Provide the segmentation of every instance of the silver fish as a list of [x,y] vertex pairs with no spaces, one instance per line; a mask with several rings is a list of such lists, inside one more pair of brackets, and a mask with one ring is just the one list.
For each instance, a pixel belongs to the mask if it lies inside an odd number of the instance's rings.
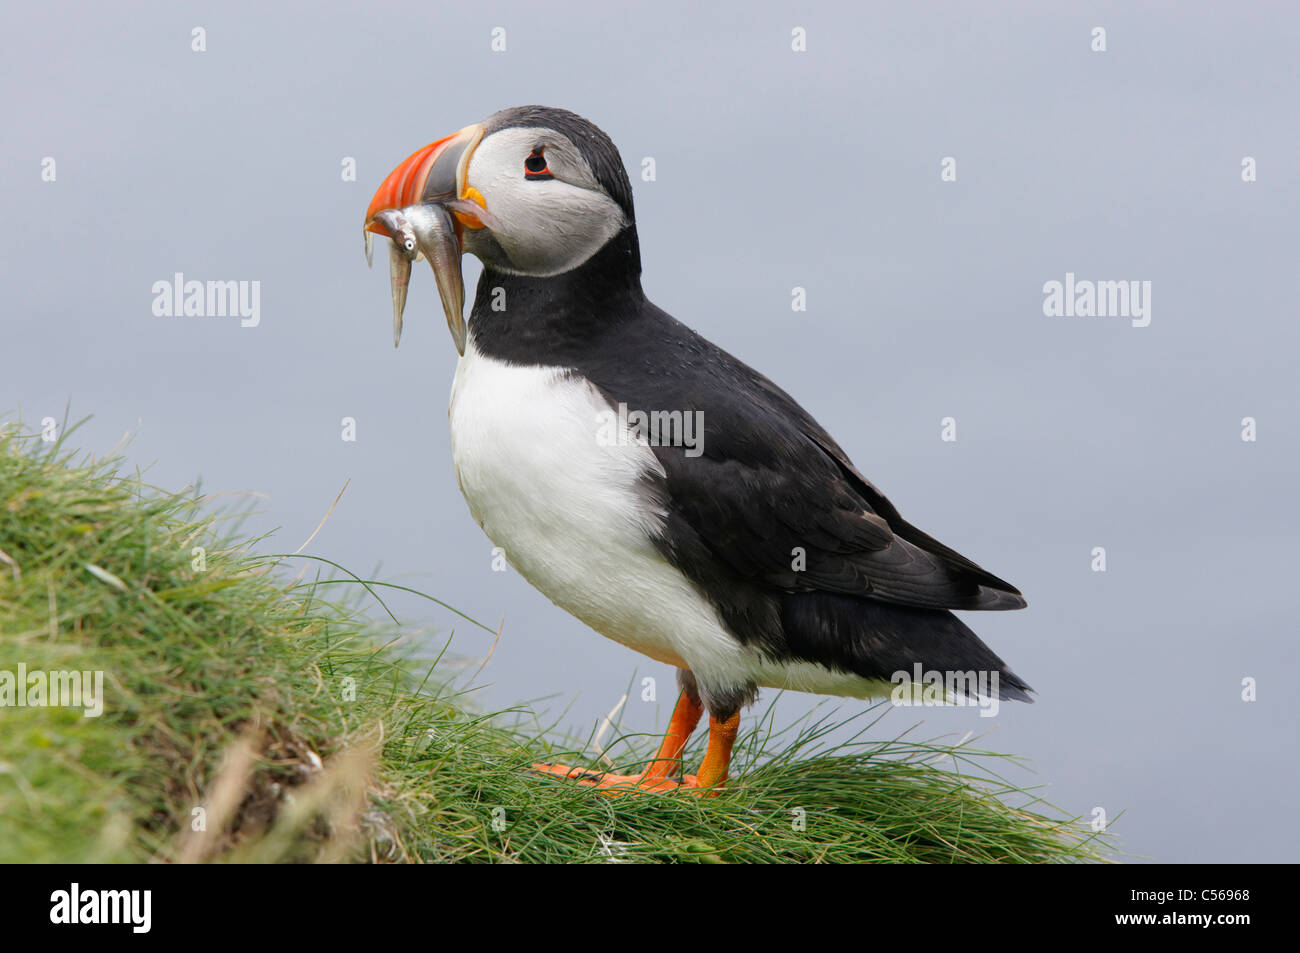
[[450,211],[440,203],[410,205],[401,212],[414,234],[418,251],[428,259],[433,271],[449,329],[458,353],[463,356],[466,344],[467,328],[463,315],[464,303],[464,286],[461,265],[461,251],[454,220]]
[[[375,220],[384,225],[390,233],[390,279],[394,310],[393,325],[394,346],[398,347],[403,327],[403,315],[407,296],[412,261],[419,256],[418,241],[414,229],[405,215],[397,210],[383,210],[374,216]],[[369,232],[366,232],[368,259],[370,250]]]
[[393,321],[393,339],[395,348],[399,345],[403,324],[403,315],[412,267],[411,260],[397,241],[390,241],[390,279],[393,301],[394,316]]
[[382,224],[388,229],[392,241],[401,246],[411,260],[415,259],[417,251],[417,237],[411,224],[406,215],[407,210],[386,209],[375,214],[374,220]]

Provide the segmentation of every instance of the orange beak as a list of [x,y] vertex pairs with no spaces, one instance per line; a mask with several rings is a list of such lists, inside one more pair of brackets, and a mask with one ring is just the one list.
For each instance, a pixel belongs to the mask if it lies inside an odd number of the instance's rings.
[[387,176],[374,195],[366,212],[364,230],[387,237],[392,237],[386,227],[375,219],[376,214],[386,210],[404,208],[419,203],[438,203],[447,206],[462,225],[472,229],[484,228],[484,223],[475,212],[474,206],[485,210],[486,204],[481,194],[466,183],[467,170],[472,153],[484,134],[484,126],[475,124],[419,149],[400,164]]
[[463,228],[480,229],[493,226],[494,221],[480,192],[467,185],[468,166],[473,153],[486,129],[478,123],[415,151],[385,178],[367,208],[363,225],[367,263],[372,261],[372,233],[390,238],[390,275],[394,314],[394,345],[400,340],[411,265],[419,256],[428,260],[433,271],[449,329],[459,354],[464,355],[467,341],[467,324],[463,315],[464,287],[461,266]]

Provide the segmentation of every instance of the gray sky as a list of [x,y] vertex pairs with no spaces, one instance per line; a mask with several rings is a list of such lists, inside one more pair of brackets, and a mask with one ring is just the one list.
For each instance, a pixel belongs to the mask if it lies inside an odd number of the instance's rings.
[[[661,727],[672,702],[671,670],[594,635],[510,572],[492,572],[491,545],[470,518],[452,475],[445,412],[455,357],[427,267],[414,272],[401,349],[392,350],[387,267],[364,268],[359,223],[386,172],[416,148],[504,107],[536,102],[577,110],[613,136],[633,178],[648,295],[666,309],[777,381],[817,417],[910,520],[1024,590],[1025,612],[964,616],[1039,696],[984,720],[971,709],[891,712],[877,732],[894,735],[920,719],[920,736],[991,731],[983,745],[1030,758],[1036,774],[1012,774],[1073,814],[1104,807],[1127,851],[1167,861],[1297,861],[1294,573],[1297,532],[1296,272],[1300,155],[1297,61],[1300,19],[1292,6],[1075,4],[1069,13],[1034,4],[644,4],[617,10],[598,4],[371,4],[347,13],[321,6],[126,4],[104,9],[9,3],[0,14],[3,202],[0,412],[94,418],[74,442],[101,453],[134,430],[128,454],[158,486],[266,493],[247,530],[278,528],[277,547],[292,550],[312,532],[346,479],[352,484],[310,551],[427,591],[505,630],[475,703],[497,709],[530,700],[581,733],[616,703],[634,674],[658,678],[658,704],[628,701],[626,726]],[[260,281],[260,320],[154,316],[152,286],[179,271],[192,280]],[[1043,285],[1076,279],[1151,282],[1149,326],[1121,317],[1045,317]],[[392,601],[408,626],[447,632],[457,619],[423,602]],[[452,647],[466,657],[484,653],[491,639],[461,624]],[[777,711],[789,723],[821,700],[791,694]],[[791,311],[793,287],[807,288],[807,312]],[[956,419],[957,441],[940,440],[941,418]],[[1242,679],[1258,679],[1258,701],[1242,701]],[[342,417],[358,421],[355,443],[340,439]],[[791,51],[792,28],[806,29],[807,52]],[[957,181],[941,181],[943,157],[956,159]],[[206,52],[191,51],[193,27],[206,29]],[[1256,418],[1257,440],[1242,441],[1242,418]],[[1092,571],[1093,547],[1106,548],[1106,572]],[[493,27],[505,28],[506,51],[491,51]],[[357,181],[341,180],[345,156],[356,159]],[[1106,28],[1106,52],[1091,50],[1096,26]],[[640,179],[645,156],[655,158],[656,181]],[[1242,181],[1245,156],[1255,158],[1257,181]]]

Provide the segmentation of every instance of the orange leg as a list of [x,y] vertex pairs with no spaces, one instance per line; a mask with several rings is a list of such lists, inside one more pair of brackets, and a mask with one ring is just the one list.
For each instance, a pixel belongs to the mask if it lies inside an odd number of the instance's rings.
[[711,716],[708,746],[698,774],[692,779],[689,775],[686,780],[688,784],[693,780],[696,787],[708,789],[723,784],[727,779],[731,754],[738,731],[740,717],[738,712],[724,721]]
[[[655,757],[644,772],[634,775],[601,773],[559,765],[534,764],[533,769],[559,777],[577,779],[580,783],[600,788],[632,787],[648,790],[669,790],[683,786],[695,787],[695,779],[691,775],[680,781],[670,777],[679,764],[685,747],[703,714],[703,706],[683,692],[679,697],[663,740]],[[711,718],[709,753],[714,751],[713,721]],[[731,744],[730,740],[725,746],[729,755]],[[731,738],[734,742],[735,730],[733,726]],[[725,758],[722,771],[725,778]]]
[[679,696],[659,750],[645,773],[646,778],[664,778],[672,774],[675,768],[679,768],[682,755],[691,735],[696,728],[703,714],[703,707],[699,702],[688,697],[687,693],[682,692]]

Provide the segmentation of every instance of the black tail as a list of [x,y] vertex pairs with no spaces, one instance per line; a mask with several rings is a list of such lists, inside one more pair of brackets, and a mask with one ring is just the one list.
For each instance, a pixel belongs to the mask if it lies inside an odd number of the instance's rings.
[[973,672],[987,676],[997,674],[997,694],[1001,699],[1032,702],[1030,686],[1017,676],[970,628],[948,610],[928,609],[878,602],[870,599],[819,592],[785,594],[781,599],[781,617],[788,649],[794,656],[867,678],[891,681],[899,671],[912,676],[918,665],[923,672]]

